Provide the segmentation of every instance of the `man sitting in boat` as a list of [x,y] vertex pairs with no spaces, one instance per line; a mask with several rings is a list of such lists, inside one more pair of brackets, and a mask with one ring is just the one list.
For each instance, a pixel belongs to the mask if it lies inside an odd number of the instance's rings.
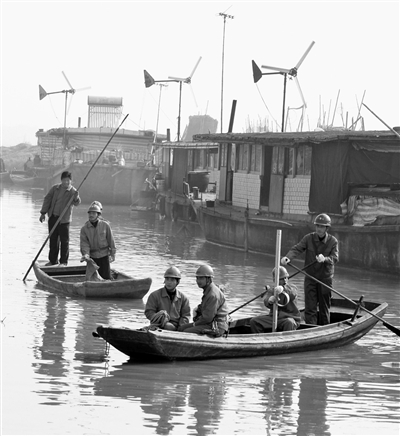
[[219,287],[213,283],[213,269],[208,265],[201,265],[196,272],[196,279],[198,287],[204,290],[200,306],[198,311],[199,315],[195,317],[193,323],[186,324],[180,327],[179,330],[186,333],[196,333],[200,334],[204,333],[211,334],[215,336],[221,336],[228,331],[228,317],[229,311],[224,294]]
[[89,257],[93,259],[99,267],[98,273],[103,279],[110,280],[112,279],[111,274],[110,263],[115,261],[116,248],[111,228],[109,222],[105,220],[101,217],[102,211],[102,206],[100,202],[94,200],[88,210],[89,219],[81,229],[80,234],[80,248],[82,256],[82,261]]
[[189,323],[190,311],[189,299],[181,292],[177,288],[180,282],[181,274],[178,268],[172,266],[167,269],[164,274],[164,286],[150,294],[145,307],[145,316],[149,319],[152,326],[167,330],[175,331],[182,325]]
[[[262,315],[251,319],[250,324],[252,333],[263,333],[272,330],[273,322],[273,304],[277,302],[278,310],[277,331],[287,331],[296,330],[300,325],[300,321],[301,319],[299,310],[297,306],[297,296],[298,294],[297,287],[288,283],[288,279],[289,275],[285,267],[279,266],[279,285],[276,287],[268,287],[266,295],[264,298],[264,305],[270,309],[270,313],[266,315]],[[274,268],[272,273],[274,284],[275,280],[276,268]]]

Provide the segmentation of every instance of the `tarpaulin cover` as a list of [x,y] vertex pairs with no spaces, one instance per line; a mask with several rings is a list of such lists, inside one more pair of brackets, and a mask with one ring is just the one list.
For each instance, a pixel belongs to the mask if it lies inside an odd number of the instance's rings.
[[348,143],[331,143],[327,145],[320,145],[312,147],[311,181],[309,203],[309,211],[317,213],[341,213],[341,209],[340,205],[347,196],[347,180],[348,154],[349,148]]
[[348,183],[359,184],[400,184],[400,153],[369,151],[362,149],[356,149],[345,142],[339,142],[313,146],[312,154],[311,179],[309,206],[309,211],[318,213],[323,212],[341,214],[341,204],[348,196]]

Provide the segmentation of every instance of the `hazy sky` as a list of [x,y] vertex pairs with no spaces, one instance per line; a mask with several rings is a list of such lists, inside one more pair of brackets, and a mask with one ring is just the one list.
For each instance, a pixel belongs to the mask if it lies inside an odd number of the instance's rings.
[[[220,122],[223,19],[218,13],[227,13],[235,18],[226,20],[224,82],[223,131],[227,131],[233,99],[237,101],[234,132],[243,132],[247,125],[266,120],[272,130],[280,130],[283,88],[283,75],[264,75],[256,85],[253,80],[251,62],[290,69],[295,66],[313,40],[314,45],[299,69],[298,79],[308,106],[304,128],[315,129],[322,109],[331,124],[338,93],[340,92],[334,122],[334,126],[342,126],[347,112],[349,125],[356,117],[364,94],[364,103],[390,126],[399,126],[399,82],[400,74],[399,1],[291,2],[279,1],[245,2],[150,2],[103,2],[93,1],[9,2],[2,0],[1,5],[1,60],[2,146],[11,146],[23,142],[36,143],[36,130],[63,127],[65,93],[50,95],[39,101],[39,83],[48,93],[69,89],[62,70],[75,89],[91,87],[74,94],[67,118],[67,127],[76,127],[80,116],[83,127],[87,125],[87,96],[123,97],[123,114],[130,114],[122,127],[134,130],[156,128],[160,86],[145,88],[143,70],[147,70],[156,80],[188,76],[201,55],[202,59],[193,76],[191,85],[182,84],[181,135],[190,115],[206,113]],[[179,101],[179,84],[173,82],[162,88],[158,132],[163,133],[170,127],[172,139],[176,138]],[[302,104],[298,90],[293,80],[288,80],[286,106],[297,107]],[[364,107],[361,111],[367,130],[386,130],[385,126]],[[291,111],[290,122],[291,131],[297,127],[298,113]]]

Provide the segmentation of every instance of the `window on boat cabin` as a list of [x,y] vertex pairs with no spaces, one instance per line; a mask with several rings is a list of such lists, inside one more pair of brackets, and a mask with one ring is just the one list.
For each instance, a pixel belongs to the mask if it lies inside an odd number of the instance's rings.
[[286,149],[288,150],[287,166],[287,170],[286,174],[293,177],[300,176],[311,176],[311,162],[312,148],[309,146],[298,146],[300,147]]
[[284,173],[285,154],[287,154],[285,147],[279,147],[275,146],[274,148],[273,146],[272,167],[272,174],[277,175],[283,175]]
[[262,152],[262,146],[254,144],[241,144],[236,146],[237,162],[237,170],[244,172],[252,172],[259,173],[261,172]]
[[207,149],[207,167],[213,169],[217,169],[218,165],[218,149],[214,148],[212,149]]
[[219,168],[222,167],[226,167],[227,165],[227,144],[224,143],[220,145],[220,159]]
[[249,168],[249,158],[250,152],[249,154],[250,145],[248,144],[241,144],[236,146],[237,162],[237,170],[247,172]]
[[250,171],[252,172],[261,173],[262,150],[262,145],[260,145],[252,144],[251,146],[251,150],[250,154],[251,158],[250,159]]

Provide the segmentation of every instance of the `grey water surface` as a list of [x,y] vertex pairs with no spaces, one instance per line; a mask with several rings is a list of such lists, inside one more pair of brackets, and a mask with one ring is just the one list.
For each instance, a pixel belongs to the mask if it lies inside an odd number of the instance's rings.
[[[106,354],[103,340],[91,336],[97,325],[136,327],[146,323],[143,311],[147,296],[142,300],[86,300],[58,294],[38,285],[32,269],[24,283],[22,279],[47,237],[47,224],[39,224],[39,213],[44,191],[3,186],[0,191],[1,213],[1,382],[2,434],[39,435],[127,434],[136,435],[316,435],[398,435],[400,430],[399,338],[379,322],[375,328],[355,344],[330,350],[257,358],[187,362],[159,362],[129,363],[127,356],[112,348]],[[210,263],[215,271],[215,282],[225,285],[230,310],[234,309],[262,292],[265,282],[272,283],[271,273],[275,260],[273,256],[250,254],[214,245],[205,241],[197,225],[158,220],[153,214],[141,215],[124,206],[103,205],[103,215],[111,223],[118,250],[114,267],[136,277],[150,277],[154,280],[150,292],[162,286],[164,269],[174,264],[181,270],[183,277],[179,288],[188,295],[192,308],[200,302],[201,294],[193,275],[201,263]],[[333,287],[349,297],[389,303],[386,321],[400,328],[399,276],[350,269],[339,264]],[[70,264],[79,264],[79,230],[87,219],[87,206],[94,198],[74,209],[71,231]],[[235,318],[262,313],[264,309],[260,298],[234,313]],[[302,278],[299,274],[291,280],[301,288],[299,305],[303,305]],[[39,261],[47,261],[48,246],[39,255]]]

